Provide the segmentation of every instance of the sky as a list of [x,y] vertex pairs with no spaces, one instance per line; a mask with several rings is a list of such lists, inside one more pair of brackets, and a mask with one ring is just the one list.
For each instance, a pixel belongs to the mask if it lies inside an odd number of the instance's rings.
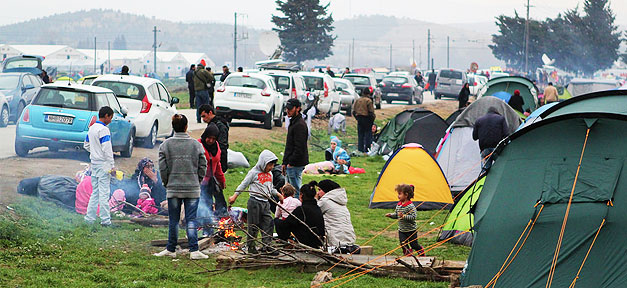
[[[275,0],[237,0],[225,1],[219,0],[201,1],[123,0],[94,1],[76,0],[64,0],[61,5],[56,1],[30,0],[27,9],[22,1],[3,1],[0,19],[0,25],[12,24],[58,13],[72,12],[93,9],[113,9],[172,21],[233,23],[235,11],[239,14],[238,23],[257,28],[268,29],[274,27],[270,20],[272,14],[277,14]],[[495,16],[502,14],[513,15],[515,9],[520,15],[525,16],[526,0],[375,0],[331,0],[329,8],[336,20],[347,19],[361,15],[372,15],[377,14],[410,18],[439,24],[493,22]],[[583,5],[583,0],[531,0],[530,18],[541,19],[555,16],[562,11]],[[627,0],[612,0],[610,4],[616,16],[617,25],[627,25]],[[329,0],[322,0],[323,4]]]

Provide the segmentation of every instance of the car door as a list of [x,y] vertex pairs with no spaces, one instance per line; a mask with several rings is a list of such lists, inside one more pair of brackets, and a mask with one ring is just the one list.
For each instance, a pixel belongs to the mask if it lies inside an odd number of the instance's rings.
[[172,127],[171,122],[172,116],[177,112],[175,106],[170,104],[172,99],[166,88],[160,82],[157,85],[159,91],[160,99],[160,113],[161,113],[159,117],[161,125],[160,124],[159,135],[170,135],[172,131]]
[[26,105],[30,104],[35,95],[39,92],[40,88],[43,83],[40,77],[33,75],[27,75],[28,78],[34,87],[33,89],[26,90],[26,91],[22,96],[22,97],[25,101]]
[[122,122],[125,120],[121,112],[121,109],[119,104],[115,98],[114,94],[110,93],[96,93],[97,102],[99,107],[98,111],[101,107],[108,106],[114,111],[113,117],[111,123],[107,125],[111,133],[111,139],[113,147],[123,146],[126,142],[126,136],[128,135],[128,131],[124,131]]
[[153,105],[150,113],[155,113],[151,116],[159,123],[158,127],[157,136],[162,134],[164,121],[171,122],[166,120],[164,106],[161,100],[160,91],[156,82],[148,87],[148,90],[151,95],[151,100]]

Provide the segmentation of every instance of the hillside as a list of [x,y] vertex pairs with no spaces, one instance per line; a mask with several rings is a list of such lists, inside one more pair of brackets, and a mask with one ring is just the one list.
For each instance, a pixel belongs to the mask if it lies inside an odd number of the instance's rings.
[[[0,43],[13,44],[63,44],[78,48],[93,48],[94,37],[97,37],[97,48],[106,48],[109,41],[113,47],[117,37],[124,36],[127,49],[151,49],[153,42],[153,26],[157,26],[160,31],[157,36],[160,51],[182,51],[205,52],[219,65],[232,61],[233,26],[226,24],[205,23],[206,19],[197,19],[198,23],[183,23],[157,19],[111,10],[89,10],[69,13],[57,14],[20,23],[0,27]],[[488,33],[429,23],[411,19],[402,19],[384,16],[360,16],[352,19],[336,21],[334,32],[337,38],[333,56],[321,62],[342,66],[348,65],[349,45],[355,37],[355,49],[354,66],[389,66],[389,44],[393,45],[393,65],[409,65],[412,52],[412,40],[415,40],[415,56],[420,67],[426,67],[427,49],[427,29],[431,28],[432,38],[432,54],[436,67],[446,66],[446,36],[450,36],[450,66],[458,68],[467,68],[471,61],[477,61],[482,67],[499,64],[487,47],[490,37]],[[238,42],[238,66],[251,66],[256,61],[267,59],[258,49],[258,35],[264,31],[248,27],[238,27],[238,33],[247,33],[249,38]]]

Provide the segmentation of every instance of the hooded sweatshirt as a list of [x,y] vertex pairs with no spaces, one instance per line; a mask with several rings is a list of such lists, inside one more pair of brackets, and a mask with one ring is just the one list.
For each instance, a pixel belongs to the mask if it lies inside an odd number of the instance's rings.
[[[350,161],[351,159],[347,152],[342,148],[341,147],[342,143],[341,140],[336,137],[336,138],[331,140],[331,141],[336,143],[336,147],[333,153],[332,160],[334,165],[334,169],[340,171],[341,171],[345,174],[350,174],[349,171],[348,167],[350,166]],[[343,160],[347,161],[348,164],[340,164],[339,165],[338,160]]]
[[351,221],[350,213],[346,206],[347,202],[347,195],[344,188],[338,188],[328,192],[318,200],[318,204],[323,214],[325,224],[326,233],[328,241],[328,245],[337,247],[345,245],[351,245],[355,243],[356,237]]
[[[273,178],[271,172],[263,172],[267,164],[274,161],[278,161],[278,159],[274,153],[268,150],[263,150],[260,154],[257,164],[249,171],[244,179],[236,189],[236,191],[242,191],[248,188],[251,197],[259,201],[268,202],[267,198],[274,196],[278,196],[278,192],[273,185]],[[242,192],[234,192],[239,196]]]

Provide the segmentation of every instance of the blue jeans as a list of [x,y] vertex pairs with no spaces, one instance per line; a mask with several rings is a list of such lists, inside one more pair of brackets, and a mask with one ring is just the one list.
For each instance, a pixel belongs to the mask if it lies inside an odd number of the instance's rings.
[[91,178],[91,182],[93,190],[88,203],[86,215],[85,215],[84,219],[90,223],[96,220],[98,206],[100,205],[99,215],[101,219],[101,224],[107,225],[111,224],[110,213],[110,208],[108,203],[110,194],[110,175],[108,171],[112,169],[107,165],[100,165],[92,164],[91,167],[92,171]]
[[482,150],[480,156],[481,154],[482,161],[481,159],[482,163],[483,170],[487,170],[490,169],[493,161],[492,161],[491,157],[487,158],[486,157],[492,153],[495,149],[496,148],[487,148],[483,150]]
[[200,115],[200,111],[199,109],[201,105],[205,104],[209,104],[210,98],[208,90],[199,90],[195,91],[195,104],[197,109],[196,114],[197,121],[199,124],[201,120]]
[[296,193],[294,197],[294,198],[298,199],[299,195],[299,191],[301,186],[302,180],[302,173],[305,167],[304,166],[300,166],[296,167],[295,166],[291,167],[286,167],[286,170],[287,182],[296,188]]
[[168,210],[169,222],[168,241],[166,249],[171,252],[175,252],[178,238],[178,224],[180,220],[181,206],[183,203],[185,206],[185,211],[186,229],[189,246],[189,251],[193,252],[198,250],[198,238],[196,226],[196,217],[199,200],[199,198],[168,198]]

